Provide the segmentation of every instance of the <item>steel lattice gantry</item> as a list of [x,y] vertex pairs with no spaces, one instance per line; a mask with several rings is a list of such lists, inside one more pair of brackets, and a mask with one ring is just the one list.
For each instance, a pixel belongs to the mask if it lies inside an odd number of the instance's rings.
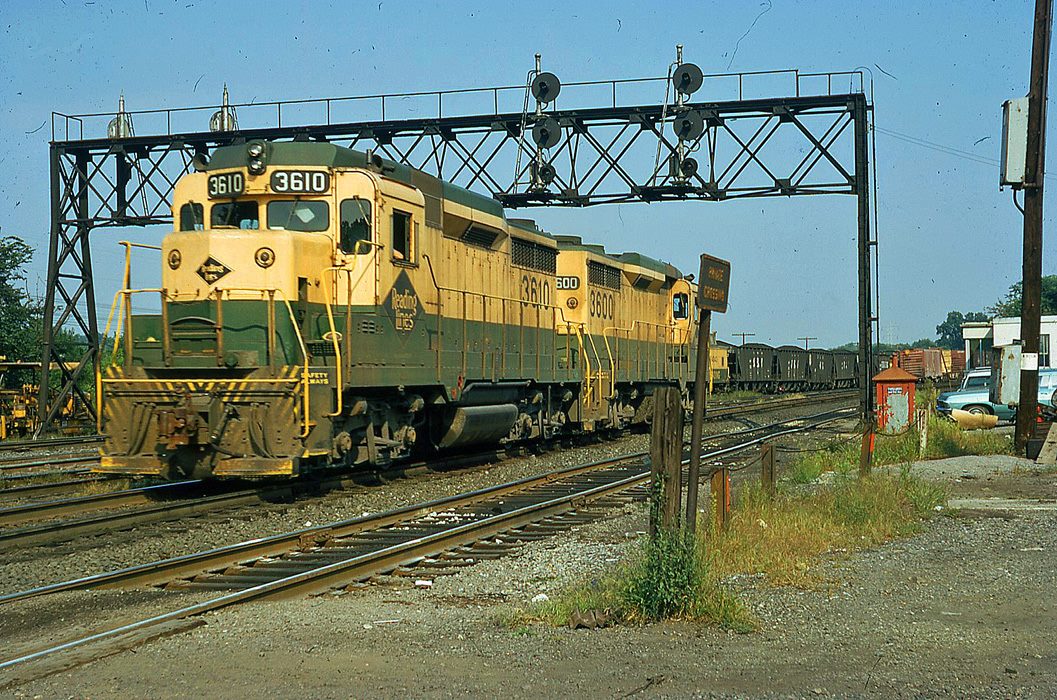
[[[863,416],[871,417],[870,376],[873,329],[869,181],[869,119],[873,109],[863,92],[716,102],[687,102],[679,111],[664,105],[555,110],[546,113],[561,129],[552,147],[540,151],[529,133],[538,117],[531,112],[252,128],[229,132],[201,132],[100,139],[54,140],[50,148],[51,230],[39,406],[42,432],[49,428],[70,396],[93,418],[96,410],[88,385],[99,360],[100,342],[89,239],[96,228],[164,224],[172,221],[171,198],[175,182],[191,168],[192,157],[218,146],[252,139],[333,141],[379,154],[467,188],[486,191],[508,207],[593,205],[602,203],[689,200],[721,201],[738,198],[828,194],[856,195],[858,202],[858,269],[860,376]],[[678,141],[671,127],[680,114],[692,110],[702,117],[705,128],[691,140]],[[63,328],[81,333],[88,342],[70,355],[69,344],[55,342]],[[58,367],[62,378],[57,389],[49,386],[49,368]],[[689,154],[697,167],[686,171],[675,166]],[[531,175],[550,165],[545,184]]]

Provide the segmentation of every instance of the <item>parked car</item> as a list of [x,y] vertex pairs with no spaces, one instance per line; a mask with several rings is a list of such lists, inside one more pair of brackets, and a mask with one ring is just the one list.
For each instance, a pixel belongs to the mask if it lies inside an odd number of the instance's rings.
[[[994,404],[989,399],[989,392],[991,381],[991,369],[986,368],[971,370],[966,373],[958,390],[940,394],[937,400],[937,411],[943,414],[949,414],[954,408],[977,414],[994,414],[1001,420],[1012,420],[1015,415],[1015,409],[1005,404]],[[1057,369],[1042,369],[1039,373],[1038,403],[1057,407]]]

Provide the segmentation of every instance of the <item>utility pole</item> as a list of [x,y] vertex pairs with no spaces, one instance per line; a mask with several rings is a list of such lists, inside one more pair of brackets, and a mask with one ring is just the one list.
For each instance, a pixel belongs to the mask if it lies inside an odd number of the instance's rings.
[[809,349],[809,341],[818,339],[817,337],[807,336],[799,337],[796,339],[804,341],[804,348],[805,350]]
[[757,334],[753,333],[731,333],[732,336],[740,337],[742,342],[741,341],[741,345],[745,345],[745,339],[748,337],[753,337]]
[[1015,444],[1019,450],[1025,449],[1034,429],[1037,411],[1038,377],[1038,355],[1040,342],[1043,217],[1043,196],[1047,91],[1053,0],[1036,0],[1032,50],[1031,74],[1028,98],[1027,139],[1024,179],[1024,212],[1021,329],[1022,357],[1020,396],[1016,418]]

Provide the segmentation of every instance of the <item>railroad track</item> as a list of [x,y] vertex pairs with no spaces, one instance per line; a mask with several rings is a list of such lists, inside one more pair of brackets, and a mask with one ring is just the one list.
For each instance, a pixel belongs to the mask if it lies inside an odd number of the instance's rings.
[[[363,479],[379,478],[383,479],[430,470],[430,464],[421,461],[378,474],[325,475],[321,477],[228,491],[231,482],[211,485],[196,481],[178,482],[42,502],[32,502],[0,509],[0,526],[7,526],[7,530],[0,530],[0,551],[34,545],[64,541],[87,535],[265,502],[290,501],[300,497],[347,489],[354,485],[363,485]],[[850,398],[858,394],[844,391],[815,394],[720,407],[707,412],[712,420],[770,410],[795,407]],[[24,487],[23,494],[32,495],[30,488],[38,488],[38,495],[59,494],[78,488],[75,482],[67,482],[67,486]],[[501,456],[493,450],[450,460],[455,464],[474,464]],[[78,515],[86,516],[75,519],[59,520]]]
[[[291,502],[298,498],[322,496],[335,491],[347,491],[422,473],[493,464],[502,454],[496,451],[490,450],[445,460],[442,464],[422,462],[403,465],[381,472],[361,472],[326,474],[315,478],[280,482],[232,490],[233,482],[206,482],[191,480],[41,502],[32,502],[0,509],[0,525],[15,526],[0,531],[0,551],[35,545],[62,542],[85,536],[147,524],[200,515],[261,503]],[[85,515],[75,519],[59,519],[72,515]]]
[[98,461],[99,457],[97,453],[84,453],[86,454],[67,455],[63,454],[25,462],[26,461],[11,460],[0,463],[0,473],[5,473],[11,471],[75,464],[90,464]]
[[[171,631],[174,624],[211,611],[254,600],[318,592],[361,583],[380,573],[412,574],[423,570],[439,575],[481,559],[501,557],[512,547],[543,538],[602,515],[607,508],[643,496],[651,473],[643,452],[563,469],[467,493],[367,516],[300,530],[1,596],[0,604],[71,590],[137,586],[161,586],[170,589],[224,591],[221,595],[165,613],[32,652],[0,663],[0,673],[95,643],[120,645],[130,635],[150,635],[150,629]],[[750,429],[723,446],[705,451],[701,457],[707,461],[739,452],[779,436],[807,431],[853,415],[853,409],[843,408]]]
[[767,410],[798,407],[831,401],[836,401],[856,398],[860,395],[857,389],[818,392],[781,398],[767,398],[753,402],[744,402],[733,404],[711,404],[707,406],[706,419],[714,420],[723,418],[737,416]]
[[25,450],[30,451],[48,448],[75,445],[86,445],[102,441],[104,436],[98,435],[72,436],[34,440],[6,441],[0,443],[0,452]]
[[114,477],[107,475],[92,475],[88,469],[57,472],[50,472],[45,476],[52,477],[77,476],[84,474],[83,478],[77,478],[59,481],[50,481],[17,486],[18,481],[40,480],[42,475],[34,474],[6,477],[5,482],[10,482],[17,484],[7,488],[0,489],[0,500],[7,501],[19,501],[49,496],[56,496],[82,492],[86,486],[115,481],[129,481],[123,477]]

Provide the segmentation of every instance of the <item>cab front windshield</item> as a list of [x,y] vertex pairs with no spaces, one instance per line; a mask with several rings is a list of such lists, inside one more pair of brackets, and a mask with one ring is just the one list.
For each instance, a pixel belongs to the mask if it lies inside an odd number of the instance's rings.
[[256,201],[231,201],[214,204],[211,209],[210,223],[212,228],[260,229],[260,224],[258,210],[258,205]]

